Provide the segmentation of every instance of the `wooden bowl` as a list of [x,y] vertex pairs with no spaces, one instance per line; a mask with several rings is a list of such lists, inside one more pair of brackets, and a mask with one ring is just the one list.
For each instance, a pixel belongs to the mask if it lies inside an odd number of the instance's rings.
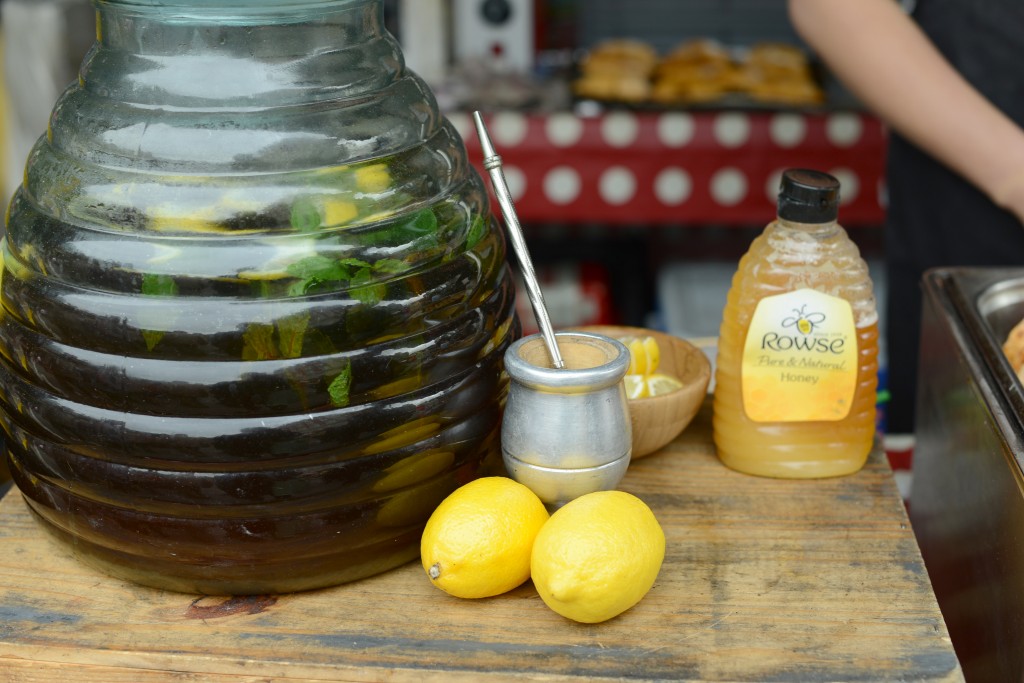
[[678,337],[650,329],[624,326],[583,326],[574,329],[596,333],[617,339],[630,336],[651,336],[657,341],[660,351],[660,362],[656,372],[674,376],[684,384],[681,390],[659,396],[628,400],[632,427],[632,458],[637,459],[657,451],[678,436],[691,421],[699,409],[706,395],[711,376],[711,365],[704,352],[692,344]]

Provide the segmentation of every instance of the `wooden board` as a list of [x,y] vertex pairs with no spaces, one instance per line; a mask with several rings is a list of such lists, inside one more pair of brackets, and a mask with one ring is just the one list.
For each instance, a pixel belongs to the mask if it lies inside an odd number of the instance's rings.
[[346,586],[301,594],[242,598],[206,598],[147,589],[109,578],[80,564],[39,529],[16,490],[0,501],[0,680],[16,682],[143,683],[170,681],[377,681],[561,679],[671,679],[697,681],[852,681],[875,680],[962,681],[962,676],[889,467],[878,451],[857,476],[819,481],[786,481],[755,478],[727,470],[716,460],[710,440],[710,411],[706,405],[691,426],[667,448],[633,464],[621,488],[639,495],[651,506],[667,532],[667,558],[655,587],[639,605],[614,620],[596,625],[576,625],[547,609],[530,583],[498,598],[470,601],[454,599],[433,588],[417,563]]

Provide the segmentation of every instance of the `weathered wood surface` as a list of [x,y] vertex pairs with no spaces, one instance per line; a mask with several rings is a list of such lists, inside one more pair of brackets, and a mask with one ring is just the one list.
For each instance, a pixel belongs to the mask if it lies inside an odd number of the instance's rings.
[[200,598],[133,586],[83,567],[37,527],[16,490],[0,501],[0,680],[7,682],[145,683],[169,681],[393,681],[511,679],[671,679],[697,681],[962,681],[962,676],[887,463],[876,451],[861,474],[823,481],[779,481],[749,477],[726,469],[714,457],[706,405],[691,426],[667,448],[634,464],[622,486],[650,504],[667,532],[667,558],[655,587],[638,606],[606,624],[580,626],[548,610],[529,583],[503,596],[471,602],[451,598],[431,586],[417,563],[350,585],[308,593],[258,598]]

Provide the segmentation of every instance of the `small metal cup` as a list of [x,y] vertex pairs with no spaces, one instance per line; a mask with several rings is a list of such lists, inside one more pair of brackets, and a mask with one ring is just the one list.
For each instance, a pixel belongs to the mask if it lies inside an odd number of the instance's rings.
[[619,341],[598,334],[578,332],[561,332],[556,334],[565,368],[553,369],[542,335],[534,335],[515,341],[504,354],[505,368],[511,380],[502,427],[502,447],[504,464],[509,476],[530,488],[549,506],[558,507],[586,493],[614,489],[624,476],[631,458],[631,426],[625,392],[622,380],[629,366],[629,350]]

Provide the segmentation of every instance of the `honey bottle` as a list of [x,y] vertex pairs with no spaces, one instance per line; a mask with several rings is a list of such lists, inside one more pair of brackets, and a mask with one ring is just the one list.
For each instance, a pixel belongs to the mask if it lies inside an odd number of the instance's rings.
[[777,216],[754,241],[740,261],[729,291],[720,332],[713,409],[713,435],[719,458],[727,467],[750,474],[784,478],[814,478],[852,474],[862,467],[872,447],[874,435],[878,356],[878,317],[867,265],[844,229],[837,222],[840,186],[834,177],[818,171],[791,168],[782,174]]

